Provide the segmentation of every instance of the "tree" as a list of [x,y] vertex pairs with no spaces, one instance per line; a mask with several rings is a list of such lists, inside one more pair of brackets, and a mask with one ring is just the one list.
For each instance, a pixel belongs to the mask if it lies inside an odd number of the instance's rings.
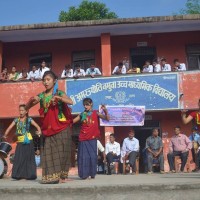
[[87,0],[83,0],[81,4],[77,8],[73,6],[69,8],[68,12],[62,11],[60,12],[59,19],[60,22],[73,21],[93,20],[107,19],[111,19],[118,18],[118,17],[114,12],[110,12],[109,10],[104,3],[96,2],[98,1],[91,2]]
[[180,14],[200,14],[200,0],[187,0],[186,5],[186,9],[182,9],[180,10]]

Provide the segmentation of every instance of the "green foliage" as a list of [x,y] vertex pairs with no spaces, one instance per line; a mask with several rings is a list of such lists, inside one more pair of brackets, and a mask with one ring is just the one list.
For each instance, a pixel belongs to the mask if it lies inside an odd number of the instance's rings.
[[200,14],[200,0],[187,0],[186,5],[186,9],[182,9],[180,10],[180,14]]
[[69,8],[68,12],[62,11],[60,12],[59,19],[60,22],[73,21],[94,20],[107,19],[113,19],[118,17],[114,12],[110,12],[109,10],[104,3],[96,2],[98,1],[91,2],[87,0],[83,0],[81,4],[77,8],[73,6]]

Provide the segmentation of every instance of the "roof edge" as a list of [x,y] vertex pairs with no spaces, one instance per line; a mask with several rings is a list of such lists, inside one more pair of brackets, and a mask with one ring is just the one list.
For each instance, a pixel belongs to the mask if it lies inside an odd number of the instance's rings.
[[146,23],[159,22],[174,21],[193,20],[200,20],[200,14],[195,14],[191,15],[183,15],[163,16],[158,16],[146,17],[126,18],[111,19],[97,20],[78,21],[60,22],[49,23],[29,24],[9,26],[0,26],[0,31],[4,31],[21,30],[41,29],[57,28],[70,27],[77,27],[90,26],[107,25],[126,24]]

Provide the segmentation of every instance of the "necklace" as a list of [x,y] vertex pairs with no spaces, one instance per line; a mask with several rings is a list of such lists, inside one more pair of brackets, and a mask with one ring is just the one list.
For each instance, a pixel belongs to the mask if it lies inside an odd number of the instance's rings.
[[91,118],[92,112],[92,110],[87,112],[85,110],[82,114],[82,119],[80,120],[84,123],[90,124],[92,121],[92,116]]
[[17,133],[20,134],[25,134],[26,132],[26,128],[25,123],[26,125],[26,118],[24,121],[20,121],[20,118],[18,118],[17,127],[16,125],[17,129]]
[[44,112],[46,113],[47,112],[50,105],[50,102],[52,98],[52,94],[48,95],[45,93],[44,92],[43,98],[43,102]]

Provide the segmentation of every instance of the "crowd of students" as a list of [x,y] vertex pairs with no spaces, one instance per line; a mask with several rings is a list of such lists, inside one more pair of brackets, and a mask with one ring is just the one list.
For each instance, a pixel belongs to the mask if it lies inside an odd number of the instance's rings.
[[155,59],[151,62],[150,60],[146,60],[143,66],[141,67],[139,67],[136,63],[131,67],[130,67],[128,62],[119,62],[119,63],[114,69],[112,73],[113,74],[118,75],[122,74],[141,73],[156,73],[176,71],[186,71],[186,65],[183,63],[179,63],[181,62],[177,59],[174,59],[174,61],[173,66],[172,66],[166,62],[168,61],[164,58],[159,58]]
[[[121,62],[119,62],[117,66],[115,66],[113,71],[112,72],[113,75],[119,75],[135,73],[159,73],[163,72],[180,71],[184,71],[186,70],[186,66],[184,63],[180,63],[178,59],[174,59],[174,63],[173,66],[172,66],[166,62],[168,61],[164,58],[157,58],[152,61],[148,60],[145,61],[144,66],[140,67],[136,64],[134,63],[131,68],[128,60],[125,60]],[[33,65],[31,71],[28,71],[27,68],[23,68],[19,73],[14,65],[11,70],[11,72],[8,72],[8,68],[5,67],[0,75],[0,81],[19,81],[30,80],[32,81],[37,80],[41,80],[45,71],[47,71],[51,70],[47,65],[45,61],[42,61],[40,66],[38,69],[37,66]],[[67,78],[72,78],[76,79],[82,77],[89,77],[93,78],[102,74],[99,68],[95,66],[96,65],[92,63],[89,68],[85,71],[81,66],[80,64],[75,64],[74,66],[74,70],[71,65],[67,64],[63,70],[61,74],[60,78],[66,79]]]
[[31,81],[37,80],[41,80],[45,72],[50,70],[51,69],[46,66],[46,62],[44,61],[42,61],[40,66],[39,69],[34,65],[32,66],[32,70],[29,72],[26,67],[25,69],[24,67],[21,71],[22,72],[18,72],[16,67],[14,65],[11,69],[11,72],[9,72],[7,67],[5,67],[0,75],[0,80],[3,81],[16,81],[33,80]]

